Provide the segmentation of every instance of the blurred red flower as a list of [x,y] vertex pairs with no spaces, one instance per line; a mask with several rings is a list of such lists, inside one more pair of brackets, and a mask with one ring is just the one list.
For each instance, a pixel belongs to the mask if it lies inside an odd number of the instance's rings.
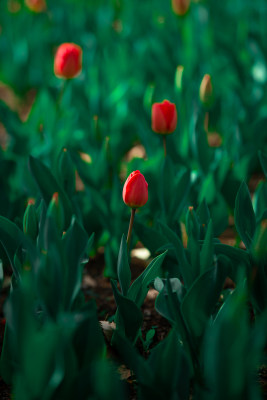
[[81,47],[76,44],[72,43],[64,43],[59,46],[55,55],[54,62],[54,72],[57,77],[61,78],[70,79],[76,77],[81,72],[82,66],[82,51]]
[[25,0],[25,5],[32,11],[36,13],[40,13],[46,10],[46,1],[44,0]]
[[177,114],[176,105],[167,100],[162,101],[164,102],[158,103],[154,103],[152,106],[152,130],[157,133],[162,134],[169,134],[173,132],[176,128],[177,122]]

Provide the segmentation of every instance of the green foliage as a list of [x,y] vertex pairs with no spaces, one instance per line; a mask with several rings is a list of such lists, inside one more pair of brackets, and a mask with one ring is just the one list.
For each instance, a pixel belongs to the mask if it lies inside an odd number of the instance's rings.
[[128,253],[127,244],[124,235],[122,237],[117,266],[118,270],[118,277],[122,294],[118,289],[115,281],[111,281],[112,288],[116,303],[118,308],[115,316],[116,330],[113,336],[113,343],[116,342],[118,334],[124,336],[135,343],[138,337],[141,326],[142,325],[143,317],[140,309],[144,301],[149,289],[149,284],[158,276],[162,276],[162,264],[167,252],[164,253],[156,257],[146,268],[143,272],[130,286],[131,280],[131,273],[128,260]]
[[227,398],[232,399],[260,399],[261,397],[254,380],[254,375],[259,363],[262,351],[265,344],[265,339],[261,340],[261,331],[266,323],[266,316],[260,321],[254,329],[250,328],[249,323],[247,301],[247,292],[246,287],[241,281],[239,285],[235,290],[228,298],[215,319],[208,328],[206,333],[203,350],[205,367],[205,375],[207,390],[202,389],[197,398],[202,399],[210,399],[214,398],[219,399]]
[[255,231],[256,224],[256,220],[255,216],[250,197],[249,191],[245,183],[242,183],[238,192],[236,200],[235,211],[235,222],[237,230],[241,238],[248,249],[250,248],[253,238]]
[[186,356],[174,330],[172,330],[167,337],[157,346],[152,350],[148,360],[144,360],[124,337],[120,337],[117,348],[123,360],[133,370],[136,375],[138,384],[138,398],[143,399],[148,399],[151,395],[156,399],[162,399],[171,398],[179,396],[183,398],[188,398],[189,394],[189,390],[191,373],[189,364]]
[[2,242],[12,262],[14,270],[10,295],[5,305],[6,326],[0,365],[1,374],[5,381],[13,384],[13,392],[17,399],[33,399],[37,398],[50,399],[75,395],[77,389],[83,399],[89,396],[100,396],[107,400],[111,394],[123,396],[123,391],[115,374],[111,373],[112,378],[106,391],[94,383],[95,372],[108,374],[111,368],[105,357],[106,350],[103,337],[98,323],[95,305],[91,302],[77,301],[79,297],[83,298],[81,288],[83,264],[88,261],[87,257],[93,242],[93,236],[89,237],[74,215],[66,232],[62,236],[63,230],[64,210],[57,195],[52,197],[47,209],[44,205],[38,222],[39,232],[37,237],[29,237],[28,232],[32,232],[31,225],[36,226],[36,220],[26,217],[28,226],[25,234],[13,223],[2,217],[1,222]]
[[[57,1],[47,0],[46,12],[33,13],[22,0],[2,0],[0,4],[0,167],[0,287],[5,287],[5,273],[12,269],[10,292],[4,307],[6,322],[0,367],[3,379],[12,385],[12,396],[18,400],[51,399],[122,399],[127,397],[112,362],[107,360],[105,346],[94,303],[85,301],[81,288],[83,269],[91,250],[94,254],[104,246],[105,266],[104,275],[110,278],[117,307],[112,343],[133,374],[138,398],[215,400],[261,400],[256,377],[258,367],[267,361],[262,357],[266,344],[267,272],[267,162],[266,101],[267,67],[266,59],[267,9],[263,0],[192,2],[186,15],[179,17],[173,12],[170,1],[153,0],[145,2],[103,0]],[[149,201],[138,212],[134,227],[133,244],[139,241],[150,250],[153,259],[136,280],[131,282],[130,262],[125,236],[130,212],[122,201],[123,182],[129,172],[138,169],[143,173],[148,183]],[[173,325],[169,335],[155,347],[152,339],[157,336],[154,324],[142,339],[147,358],[137,353],[135,346],[140,337],[143,318],[142,307],[151,284],[157,289],[156,310]],[[74,79],[64,81],[54,76],[53,65],[56,48],[63,42],[76,42],[83,50],[82,73]],[[179,119],[175,132],[166,138],[167,157],[163,152],[161,136],[151,130],[151,108],[153,103],[167,99],[176,104]],[[205,74],[211,74],[213,97],[209,105],[202,104],[199,98],[200,84]],[[221,234],[234,214],[234,247],[220,242]],[[261,180],[254,193],[250,179],[255,172]]]

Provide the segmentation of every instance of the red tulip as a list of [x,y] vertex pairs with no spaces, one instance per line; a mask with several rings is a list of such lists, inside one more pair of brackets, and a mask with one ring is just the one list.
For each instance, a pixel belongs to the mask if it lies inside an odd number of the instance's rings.
[[54,63],[54,72],[57,77],[61,78],[70,79],[75,77],[81,72],[82,66],[82,51],[81,47],[73,43],[62,43],[58,48],[55,56]]
[[177,121],[177,115],[176,104],[172,103],[165,99],[162,103],[154,103],[152,106],[152,130],[157,133],[162,134],[170,134],[176,129]]
[[182,16],[186,14],[189,8],[190,4],[190,0],[172,0],[172,8],[174,13],[180,16]]
[[147,203],[148,197],[148,185],[143,175],[138,170],[131,173],[127,179],[124,185],[123,190],[123,200],[125,204],[134,209],[141,207]]
[[25,3],[28,8],[32,11],[36,13],[40,13],[46,10],[46,1],[44,0],[25,0]]

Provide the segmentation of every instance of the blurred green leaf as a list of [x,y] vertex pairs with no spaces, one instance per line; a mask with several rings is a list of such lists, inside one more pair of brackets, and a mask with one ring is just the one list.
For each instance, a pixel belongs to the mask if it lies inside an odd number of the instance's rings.
[[189,262],[187,258],[187,256],[181,240],[169,227],[161,222],[160,221],[159,225],[165,237],[172,243],[176,257],[179,267],[181,275],[184,281],[186,287],[189,287],[192,283],[194,279],[194,275],[191,264]]
[[64,235],[62,240],[65,253],[66,263],[65,272],[64,287],[66,307],[70,307],[75,299],[81,287],[82,279],[82,270],[81,263],[84,259],[85,253],[89,254],[94,238],[93,233],[89,239],[87,234],[75,217],[73,217],[71,223],[70,227]]
[[204,395],[209,399],[244,399],[247,395],[250,385],[252,377],[252,370],[249,364],[249,358],[248,354],[249,348],[249,325],[247,303],[247,295],[245,286],[240,282],[239,286],[227,299],[214,321],[210,326],[205,337],[204,348],[205,374],[207,389]]
[[252,205],[249,191],[247,186],[244,181],[241,185],[236,198],[235,207],[235,216],[234,214],[235,220],[236,228],[247,249],[251,249],[250,248],[253,238],[255,232],[256,224],[256,220],[254,211]]
[[190,330],[195,337],[200,337],[204,332],[210,317],[215,309],[216,304],[219,298],[227,273],[220,265],[217,264],[202,274],[193,284],[187,292],[181,304],[181,309],[184,317]]
[[122,236],[120,248],[118,258],[117,270],[118,272],[118,277],[122,293],[125,296],[127,296],[128,291],[131,281],[131,272],[128,260],[128,254],[127,243],[124,234]]
[[48,168],[42,163],[37,159],[31,156],[29,158],[29,166],[32,174],[38,186],[45,201],[47,206],[48,206],[52,197],[54,193],[58,193],[60,199],[61,199],[64,210],[65,222],[65,226],[69,226],[73,212],[71,203],[64,191],[58,183]]
[[213,235],[213,231],[212,222],[210,219],[207,230],[204,242],[201,249],[200,256],[200,272],[201,274],[205,272],[210,268],[214,261],[214,254]]
[[265,153],[261,151],[259,151],[259,157],[261,165],[262,168],[265,176],[266,179],[267,177],[267,157]]
[[24,239],[24,237],[23,233],[17,226],[17,225],[5,218],[0,216],[0,240],[3,245],[13,269],[14,275],[15,273],[16,278],[18,278],[20,274],[20,273],[19,269],[18,271],[14,262],[14,257],[16,252],[18,248],[22,243]]
[[37,216],[34,204],[30,203],[28,203],[28,204],[23,217],[23,232],[34,240],[37,238],[38,232],[38,223]]

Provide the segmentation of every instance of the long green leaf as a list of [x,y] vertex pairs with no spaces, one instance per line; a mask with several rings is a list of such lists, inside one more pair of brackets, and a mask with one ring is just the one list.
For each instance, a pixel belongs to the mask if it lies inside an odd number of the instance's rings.
[[208,227],[203,245],[201,249],[200,256],[200,268],[201,274],[205,272],[210,268],[213,263],[214,248],[213,241],[213,234],[212,221],[210,220]]
[[142,312],[141,311],[134,301],[122,295],[118,290],[117,285],[115,281],[111,280],[112,289],[118,309],[118,313],[117,318],[119,318],[119,324],[116,319],[117,327],[120,331],[124,327],[124,332],[120,332],[123,334],[124,333],[126,337],[132,341],[135,341],[143,320]]
[[151,281],[160,275],[160,269],[166,255],[167,251],[164,252],[164,253],[156,257],[147,267],[143,272],[133,283],[130,287],[128,293],[128,297],[136,303],[138,307],[141,307],[146,296],[148,291],[148,286]]
[[18,278],[20,271],[18,271],[16,265],[14,261],[14,257],[18,248],[22,243],[24,239],[23,233],[18,227],[18,226],[9,220],[1,216],[0,217],[0,240],[6,252],[16,277]]
[[127,244],[124,233],[122,236],[119,254],[118,259],[117,269],[118,277],[121,289],[123,295],[126,296],[130,285],[131,279],[131,272],[128,260],[128,255]]
[[[85,251],[89,252],[88,245],[88,235],[82,227],[77,221],[76,217],[73,217],[70,227],[66,233],[63,237],[63,242],[66,258],[67,264],[65,269],[65,273],[67,276],[65,283],[66,284],[65,291],[65,297],[66,303],[69,303],[69,305],[73,302],[80,289],[82,278],[82,274],[81,263],[84,257]],[[93,236],[89,239],[92,243]]]
[[267,177],[267,155],[261,151],[259,151],[259,157],[260,161],[265,177],[266,179]]
[[249,249],[251,245],[255,231],[256,225],[256,219],[251,200],[249,191],[247,186],[244,181],[241,185],[236,198],[235,205],[235,211],[234,213],[236,228],[247,249]]
[[190,287],[194,279],[193,270],[192,272],[192,267],[187,258],[181,239],[165,224],[159,221],[159,225],[161,229],[164,236],[173,244],[176,257],[178,263],[180,268],[180,272],[181,274],[186,287]]
[[181,309],[184,317],[190,330],[195,337],[198,337],[202,335],[204,331],[209,318],[214,310],[228,272],[217,264],[199,277],[188,291],[183,300],[181,305]]
[[48,206],[54,193],[58,193],[64,209],[65,223],[65,227],[69,226],[73,212],[71,203],[65,192],[62,188],[58,183],[55,178],[47,167],[36,158],[29,156],[29,166],[32,174],[38,186],[48,208]]

